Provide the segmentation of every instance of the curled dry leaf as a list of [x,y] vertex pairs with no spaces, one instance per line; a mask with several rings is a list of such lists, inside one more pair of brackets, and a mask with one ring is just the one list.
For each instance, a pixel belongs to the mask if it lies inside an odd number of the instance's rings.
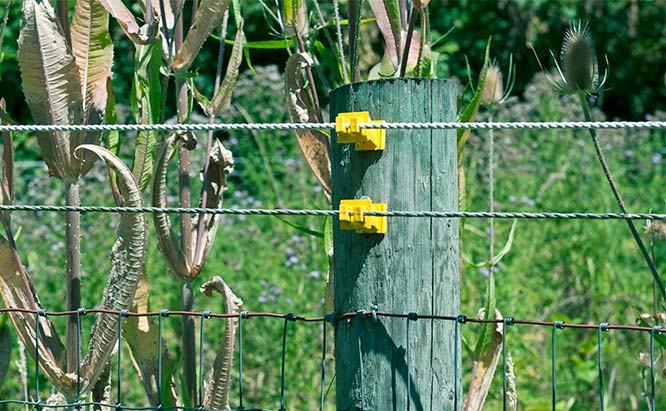
[[399,65],[399,58],[403,46],[401,26],[400,6],[398,0],[369,0],[368,2],[375,17],[378,26],[386,44],[386,51],[392,66],[392,72],[396,72]]
[[[296,53],[288,59],[285,72],[285,89],[287,100],[287,106],[291,120],[295,122],[316,122],[317,116],[310,102],[303,71],[308,67],[315,65],[312,59],[307,53]],[[324,190],[326,197],[330,201],[332,188],[330,158],[330,146],[328,137],[319,130],[294,130],[298,143],[305,158],[315,177]]]
[[236,34],[232,51],[224,78],[219,88],[207,106],[206,112],[210,116],[220,116],[230,107],[232,94],[238,75],[243,55],[243,46],[244,40],[242,19]]
[[[153,213],[153,219],[157,234],[159,248],[165,258],[167,266],[172,273],[183,280],[189,280],[195,271],[193,264],[185,255],[180,244],[180,242],[172,228],[169,214],[163,213]],[[152,197],[152,207],[167,207],[167,198],[166,175],[168,162],[175,150],[177,139],[177,135],[173,135],[166,139],[159,149],[155,164],[154,176],[151,189]]]
[[[210,409],[230,409],[229,402],[229,396],[232,378],[231,371],[232,373],[233,356],[236,340],[235,336],[238,325],[238,318],[226,318],[224,336],[219,347],[217,355],[215,359],[213,367],[208,378],[204,396],[204,407]],[[214,292],[220,293],[225,298],[225,310],[227,314],[238,314],[242,308],[243,303],[241,299],[234,294],[230,288],[219,276],[215,276],[201,286],[200,291],[206,295],[211,297]]]
[[[159,248],[166,260],[169,270],[182,280],[190,281],[201,272],[215,236],[217,225],[217,216],[208,214],[203,217],[203,226],[199,227],[199,216],[195,215],[191,217],[193,230],[192,234],[193,238],[197,238],[197,232],[200,228],[204,234],[202,238],[203,242],[199,248],[201,251],[199,256],[186,256],[178,238],[173,230],[169,215],[165,213],[153,213],[153,219],[157,232]],[[222,203],[222,196],[227,187],[226,178],[233,170],[234,163],[232,153],[224,147],[219,140],[215,140],[210,154],[208,174],[205,179],[209,184],[204,188],[207,192],[206,204],[199,203],[199,207],[210,208],[219,208]],[[169,160],[173,154],[178,140],[177,135],[172,135],[162,145],[158,151],[152,188],[152,206],[157,207],[167,207],[166,173]]]
[[[127,318],[123,332],[124,338],[129,347],[132,361],[152,405],[162,404],[167,405],[178,405],[174,379],[164,371],[175,368],[166,344],[162,342],[162,360],[165,365],[163,369],[163,377],[169,385],[169,389],[163,392],[168,398],[159,399],[158,380],[159,371],[157,362],[159,343],[159,330],[152,317],[134,317]],[[149,284],[145,272],[141,276],[132,307],[132,311],[139,312],[150,312],[150,305]]]
[[[150,0],[154,11],[156,20],[158,20],[161,25],[162,23],[162,12],[164,12],[164,21],[166,21],[166,25],[168,30],[172,30],[175,25],[175,15],[170,1]],[[145,11],[146,4],[146,0],[141,0],[142,6]],[[165,6],[163,11],[161,5]]]
[[137,44],[148,44],[153,42],[158,32],[159,22],[156,18],[151,26],[145,25],[141,26],[137,23],[136,19],[130,10],[123,4],[122,0],[98,0],[108,12],[108,13],[114,17],[123,31],[131,41]]
[[[140,213],[121,213],[117,239],[113,247],[111,255],[111,268],[107,284],[103,293],[100,308],[111,310],[118,310],[129,309],[134,297],[143,267],[146,243],[146,224],[144,215]],[[116,344],[117,336],[118,317],[105,314],[97,313],[90,333],[89,348],[81,364],[81,388],[83,392],[87,392],[97,380],[102,372]],[[92,145],[82,145],[76,150],[89,150],[101,158],[118,176],[118,187],[125,207],[142,207],[143,203],[139,188],[130,171],[120,159],[104,148]]]
[[97,404],[92,406],[92,411],[107,411],[111,409],[104,407],[98,404],[110,404],[111,394],[111,376],[110,363],[107,363],[100,377],[97,382],[94,386],[91,392],[92,396],[92,401]]
[[177,52],[171,64],[171,68],[176,71],[186,71],[189,67],[201,48],[205,41],[220,21],[230,4],[231,0],[201,0],[196,12],[193,23],[181,47]]
[[[205,208],[220,208],[222,204],[223,194],[227,188],[226,177],[233,172],[234,164],[232,153],[227,149],[223,145],[219,140],[215,140],[211,152],[209,160],[209,168],[207,174],[204,179],[208,184],[203,188],[207,191],[206,204],[200,203],[199,206]],[[202,221],[197,215],[192,215],[193,238],[197,238],[197,231],[203,230],[202,244],[198,247],[202,250],[200,255],[193,257],[195,273],[197,276],[203,269],[206,258],[210,251],[216,232],[219,215],[205,214]],[[204,226],[199,226],[202,222]]]
[[[6,131],[1,132],[2,146],[2,158],[1,163],[2,173],[0,179],[0,204],[12,204],[14,197],[14,171],[13,148],[12,136],[10,132]],[[5,109],[5,100],[0,98],[0,109]],[[8,212],[0,212],[0,218],[3,215],[8,216]]]
[[[78,0],[75,5],[71,28],[72,51],[79,73],[82,89],[83,107],[85,114],[86,124],[100,124],[104,122],[107,102],[107,82],[110,78],[113,55],[113,44],[108,29],[109,15],[98,0]],[[101,134],[97,133],[95,145],[99,142]]]
[[[78,67],[63,33],[54,10],[48,1],[25,0],[23,7],[23,13],[18,44],[18,60],[21,71],[22,84],[28,105],[36,123],[41,124],[71,125],[84,123],[83,101]],[[92,167],[94,156],[87,155],[77,158],[74,154],[74,148],[87,142],[88,138],[84,132],[61,132],[52,133],[44,132],[38,134],[38,142],[42,150],[42,155],[49,168],[50,174],[69,182],[75,181]]]
[[284,0],[283,5],[283,13],[285,30],[288,35],[292,36],[297,33],[302,36],[306,33],[307,25],[307,8],[305,0]]
[[[0,236],[0,292],[5,307],[15,308],[42,309],[31,281],[19,259],[17,251],[4,237]],[[63,369],[65,357],[65,349],[57,332],[51,321],[46,317],[38,317],[40,332],[38,340],[41,371],[58,390],[69,395],[75,394],[75,379],[67,375]],[[9,317],[20,340],[23,344],[27,352],[34,356],[36,349],[36,342],[35,315],[30,313],[12,312]]]
[[[502,323],[497,323],[493,330],[488,348],[480,357],[474,358],[473,362],[472,375],[468,391],[464,401],[463,411],[481,411],[488,393],[500,356],[502,344]],[[477,317],[481,319],[485,318],[485,308],[478,311]],[[499,310],[495,310],[495,318],[499,320],[503,318]]]

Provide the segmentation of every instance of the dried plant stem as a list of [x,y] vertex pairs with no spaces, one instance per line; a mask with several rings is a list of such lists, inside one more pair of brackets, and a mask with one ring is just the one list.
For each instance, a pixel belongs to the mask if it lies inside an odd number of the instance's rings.
[[[81,307],[81,264],[80,259],[81,255],[80,242],[80,212],[65,212],[66,224],[66,281],[67,285],[66,292],[66,305],[68,311],[75,311]],[[77,353],[77,338],[79,331],[76,316],[67,316],[66,341],[67,354],[66,363],[66,368],[67,372],[76,372],[78,360]],[[77,181],[72,182],[66,182],[66,205],[77,207],[80,205],[79,187]]]
[[68,0],[57,0],[57,9],[58,19],[60,24],[66,40],[68,44],[71,44],[69,25],[68,8]]
[[[229,13],[228,8],[223,17],[220,38],[213,96],[216,95],[220,87],[222,75],[222,69],[224,62],[224,54],[225,44],[224,40],[226,37]],[[204,163],[203,180],[203,185],[201,195],[201,207],[207,207],[208,193],[208,173],[210,166],[210,159],[213,141],[213,131],[209,130],[207,137],[206,152]],[[203,263],[203,239],[206,231],[204,222],[205,218],[205,214],[201,214],[198,219],[197,230],[197,235],[195,247],[194,259],[195,265],[199,262]],[[215,115],[209,115],[209,124],[215,123]]]
[[348,36],[350,52],[350,68],[353,82],[357,82],[361,80],[361,76],[359,64],[359,43],[361,0],[349,0],[348,5],[348,11],[349,31]]
[[[194,319],[190,316],[182,316],[181,321],[181,353],[183,360],[183,367],[186,388],[190,403],[186,406],[193,406],[197,398],[196,369],[195,330]],[[190,172],[191,168],[189,150],[180,144],[179,149],[179,193],[180,207],[191,208]],[[176,89],[176,102],[179,122],[183,122],[188,114],[188,93],[186,82],[180,78],[175,81]],[[192,259],[192,219],[188,216],[181,216],[181,246],[186,258]],[[194,305],[192,283],[184,282],[181,287],[181,308],[186,311],[191,311]],[[181,12],[176,23],[174,41],[176,50],[181,49],[183,42],[183,16]],[[174,4],[175,9],[180,9],[182,0],[176,0]]]
[[408,62],[409,54],[410,49],[416,22],[416,13],[414,9],[412,9],[408,28],[406,38],[405,44],[402,51],[402,59],[400,64],[399,77],[404,77],[405,75]]
[[12,0],[7,0],[5,7],[5,12],[0,30],[0,51],[2,48],[2,46],[5,30],[7,26],[10,12],[11,8]]
[[[183,364],[185,375],[186,386],[191,406],[196,406],[197,399],[196,368],[196,347],[194,318],[191,316],[183,316],[181,323],[181,339],[182,349],[181,354],[183,358]],[[194,311],[194,294],[192,282],[183,282],[181,286],[181,309],[184,311]]]
[[339,9],[339,0],[333,0],[333,4],[335,16],[336,29],[337,45],[339,52],[339,62],[341,63],[342,73],[344,83],[349,83],[349,77],[347,71],[347,66],[345,61],[345,57],[344,50],[340,16]]
[[[315,113],[319,122],[323,121],[320,105],[316,90],[314,79],[310,65],[305,68],[305,69],[308,80],[312,101]],[[300,53],[306,53],[305,46],[301,35],[298,30],[294,24],[294,30]]]
[[[160,15],[161,19],[162,33],[167,44],[168,48],[168,55],[170,61],[172,56],[173,51],[171,46],[172,46],[168,28],[165,10],[165,5],[164,0],[159,0]],[[146,9],[150,8],[147,3]]]
[[[596,129],[588,129],[598,158],[602,167],[605,176],[610,186],[614,196],[622,212],[626,214],[629,213],[627,209],[612,175],[596,135]],[[656,267],[645,246],[632,220],[626,219],[629,228],[652,274],[653,278],[659,289],[663,299],[666,301],[666,291],[657,271]],[[584,114],[586,121],[592,122],[590,111],[585,92],[579,90],[578,95]]]
[[[344,62],[344,53],[342,47],[341,29],[339,25],[339,17],[337,1],[333,5],[334,9],[335,7],[336,22],[337,44],[334,40],[328,31],[324,29],[323,32],[326,39],[332,48],[335,48],[337,52],[337,60],[339,63],[342,70],[341,74],[345,83],[347,78],[345,65]],[[322,28],[326,27],[327,23],[320,6],[316,0],[314,4]]]
[[[489,128],[488,163],[489,189],[489,211],[490,213],[494,212],[494,128]],[[495,236],[494,227],[494,219],[490,218],[489,221],[489,272],[493,271],[494,261]],[[489,111],[489,122],[493,122],[493,113],[491,108]]]

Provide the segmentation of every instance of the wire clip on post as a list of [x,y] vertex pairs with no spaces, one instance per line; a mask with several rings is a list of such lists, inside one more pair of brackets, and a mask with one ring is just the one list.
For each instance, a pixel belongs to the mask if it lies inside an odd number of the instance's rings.
[[386,123],[382,120],[371,120],[368,112],[349,112],[347,113],[339,113],[336,118],[335,128],[338,143],[342,144],[351,143],[355,143],[355,151],[382,151],[385,147],[385,141],[386,129],[365,129],[360,128],[360,124],[365,123],[373,123],[375,124]]
[[373,204],[371,199],[365,197],[364,199],[348,200],[341,200],[339,207],[340,230],[356,230],[357,233],[364,234],[385,234],[387,230],[387,216],[366,216],[364,212],[383,212],[387,211],[387,204],[381,203]]

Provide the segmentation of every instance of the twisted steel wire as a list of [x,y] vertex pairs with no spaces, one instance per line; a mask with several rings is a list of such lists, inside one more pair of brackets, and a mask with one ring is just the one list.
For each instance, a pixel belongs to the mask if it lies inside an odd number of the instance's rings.
[[[227,208],[195,208],[173,207],[129,207],[107,206],[69,206],[47,205],[0,205],[0,211],[56,212],[105,213],[155,213],[188,214],[241,215],[296,216],[339,216],[339,210],[304,209],[255,209]],[[608,220],[666,220],[666,214],[654,213],[602,213],[580,212],[479,212],[457,211],[366,211],[363,215],[374,216],[415,218],[480,218],[509,219],[585,219]]]
[[[191,124],[119,124],[85,125],[74,124],[68,125],[0,125],[0,132],[50,132],[93,131],[97,132],[114,131],[162,131],[166,132],[175,131],[224,131],[259,130],[294,130],[335,129],[335,122],[322,122],[320,123],[213,123]],[[636,122],[622,121],[611,121],[589,122],[574,121],[572,122],[431,122],[397,122],[375,123],[362,123],[358,126],[363,129],[399,129],[412,130],[435,129],[666,129],[666,121],[640,121]]]

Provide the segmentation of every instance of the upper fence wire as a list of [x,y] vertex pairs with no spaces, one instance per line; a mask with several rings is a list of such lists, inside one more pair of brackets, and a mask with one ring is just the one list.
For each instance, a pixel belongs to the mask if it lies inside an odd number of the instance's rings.
[[[334,129],[336,124],[331,122],[323,123],[224,123],[180,124],[115,124],[93,125],[0,125],[0,131],[29,132],[81,131],[203,131],[266,130],[299,130],[322,129]],[[617,121],[605,121],[603,122],[398,122],[374,123],[360,123],[359,127],[363,129],[666,129],[666,121],[645,121],[639,122]]]

